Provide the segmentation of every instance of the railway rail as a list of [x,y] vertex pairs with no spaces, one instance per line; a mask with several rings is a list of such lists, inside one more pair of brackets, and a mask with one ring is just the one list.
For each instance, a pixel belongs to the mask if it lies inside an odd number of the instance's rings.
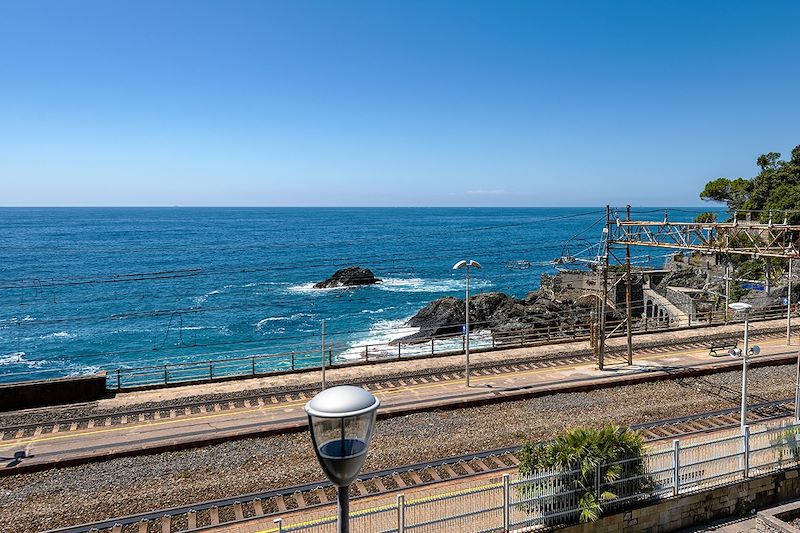
[[[337,490],[327,482],[314,482],[265,492],[248,494],[122,517],[76,526],[51,530],[46,533],[145,533],[159,531],[166,533],[188,533],[244,521],[254,518],[276,516],[289,512],[335,504]],[[360,498],[419,488],[447,481],[462,480],[481,475],[499,474],[516,468],[519,461],[515,454],[521,447],[514,446],[362,474],[351,487],[351,497]],[[739,407],[734,407],[640,424],[631,427],[641,432],[645,440],[651,443],[739,427]],[[765,422],[791,416],[794,412],[794,398],[751,404],[749,411],[749,422]]]
[[[110,410],[77,417],[62,418],[19,424],[0,426],[0,442],[51,434],[159,420],[170,419],[195,415],[298,401],[310,400],[320,389],[314,386],[283,391],[259,391],[246,395],[228,398],[194,400],[176,404],[164,404],[125,410]],[[470,374],[475,377],[508,374],[516,372],[590,363],[595,360],[591,354],[581,355],[558,355],[541,357],[524,361],[473,366]],[[373,392],[396,387],[464,379],[464,370],[434,372],[423,371],[362,381],[361,385]],[[704,340],[639,349],[639,353],[664,353],[672,351],[707,348],[710,341]],[[612,353],[607,356],[608,364],[625,361],[622,355]],[[765,334],[758,337],[772,337],[776,335]]]

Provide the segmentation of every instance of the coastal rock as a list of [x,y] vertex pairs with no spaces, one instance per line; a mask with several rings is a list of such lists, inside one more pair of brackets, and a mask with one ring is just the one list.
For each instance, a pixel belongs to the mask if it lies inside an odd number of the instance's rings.
[[368,285],[376,284],[381,281],[368,269],[354,266],[338,270],[326,280],[314,284],[314,288],[331,288]]
[[[544,294],[534,291],[524,299],[518,299],[501,292],[479,293],[470,299],[470,314],[471,324],[474,329],[488,329],[495,333],[507,333],[523,330],[537,330],[555,332],[561,331],[571,334],[577,328],[586,328],[591,310],[590,304],[582,301],[577,302],[569,300],[558,301],[547,298]],[[453,335],[461,332],[464,321],[464,300],[452,297],[445,297],[433,301],[424,307],[407,322],[409,326],[421,328],[418,332],[401,340],[404,342],[411,342],[436,336]]]

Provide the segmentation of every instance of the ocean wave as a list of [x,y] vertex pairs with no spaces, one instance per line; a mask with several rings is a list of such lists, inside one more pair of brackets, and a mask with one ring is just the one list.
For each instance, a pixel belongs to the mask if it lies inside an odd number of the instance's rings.
[[288,316],[279,316],[267,317],[262,319],[257,322],[254,326],[257,331],[261,329],[271,322],[275,322],[284,321],[294,320],[305,317],[310,317],[311,315],[304,313],[295,313]]
[[384,313],[385,309],[381,308],[376,310],[372,310],[366,309],[361,311],[362,314],[379,314]]
[[[398,356],[398,345],[391,342],[418,332],[420,328],[405,326],[410,317],[402,320],[377,320],[365,336],[351,343],[350,347],[340,354],[339,358],[346,361],[365,360],[367,347],[369,351],[370,358],[393,358]],[[493,344],[490,330],[478,330],[470,332],[470,347],[475,348],[489,347]],[[462,350],[462,337],[457,335],[450,338],[439,339],[435,340],[435,350],[438,352]],[[399,348],[404,356],[431,354],[431,345],[429,341],[424,343],[404,344]]]
[[[460,278],[432,280],[414,277],[412,278],[385,278],[376,286],[380,289],[395,292],[428,292],[433,293],[463,290],[464,286],[464,280]],[[491,282],[487,280],[471,280],[471,286],[477,289],[486,288],[492,286]]]
[[41,336],[40,339],[65,339],[74,338],[77,336],[74,334],[63,331],[58,331],[60,332],[56,332]]
[[352,288],[350,287],[337,287],[315,288],[314,286],[315,282],[309,282],[307,283],[291,285],[286,288],[288,292],[304,294],[324,294],[329,292],[344,291]]
[[33,361],[25,360],[26,352],[21,351],[3,355],[0,355],[0,366],[13,365],[24,365],[28,368],[36,369],[40,368],[46,364],[47,360]]
[[221,290],[214,290],[210,292],[193,298],[193,303],[194,301],[195,306],[201,306],[208,298],[208,297],[216,294],[220,294]]

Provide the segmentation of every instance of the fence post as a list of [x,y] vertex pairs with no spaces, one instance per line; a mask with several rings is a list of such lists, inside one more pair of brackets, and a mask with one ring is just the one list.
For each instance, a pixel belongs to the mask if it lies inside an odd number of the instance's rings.
[[365,359],[368,363],[369,359],[369,345],[365,345]]
[[598,501],[600,501],[600,464],[595,465],[595,494]]
[[213,361],[209,361],[209,380],[213,380]]
[[401,344],[402,343],[398,342],[398,358],[401,358]]
[[121,381],[120,370],[119,367],[116,371],[117,390],[120,390],[121,388]]
[[674,467],[673,476],[673,496],[677,496],[680,491],[680,440],[674,438],[673,443],[673,463]]
[[328,352],[328,367],[334,366],[332,364],[332,349],[329,349]]
[[291,370],[294,371],[295,369],[295,353],[293,350],[291,353]]
[[273,520],[274,524],[276,524],[277,530],[278,533],[280,533],[283,531],[282,524],[282,518],[278,518]]
[[405,499],[403,494],[397,495],[397,529],[398,533],[404,533],[405,525]]
[[167,384],[168,380],[168,375],[167,364],[165,364],[164,367],[164,384]]
[[743,455],[743,478],[745,479],[749,478],[750,448],[750,430],[749,425],[745,425],[742,429],[743,429],[742,437]]
[[503,481],[503,531],[507,533],[510,529],[510,474],[503,474]]

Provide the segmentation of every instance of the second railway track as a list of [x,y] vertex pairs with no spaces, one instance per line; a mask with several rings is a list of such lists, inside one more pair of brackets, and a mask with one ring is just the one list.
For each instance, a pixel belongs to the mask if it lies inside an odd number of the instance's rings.
[[[335,504],[336,489],[326,482],[315,482],[258,493],[254,493],[111,519],[77,526],[51,530],[51,533],[146,533],[156,531],[167,533],[186,533],[222,525],[232,524],[253,518],[275,516],[289,512]],[[351,487],[351,497],[360,498],[419,488],[446,481],[463,480],[480,475],[499,474],[516,468],[518,461],[516,456],[519,446],[513,446],[363,474]],[[739,426],[739,407],[734,407],[630,426],[641,432],[646,441],[653,443],[660,441],[734,428]],[[757,403],[749,407],[749,422],[764,422],[794,415],[794,399]]]

